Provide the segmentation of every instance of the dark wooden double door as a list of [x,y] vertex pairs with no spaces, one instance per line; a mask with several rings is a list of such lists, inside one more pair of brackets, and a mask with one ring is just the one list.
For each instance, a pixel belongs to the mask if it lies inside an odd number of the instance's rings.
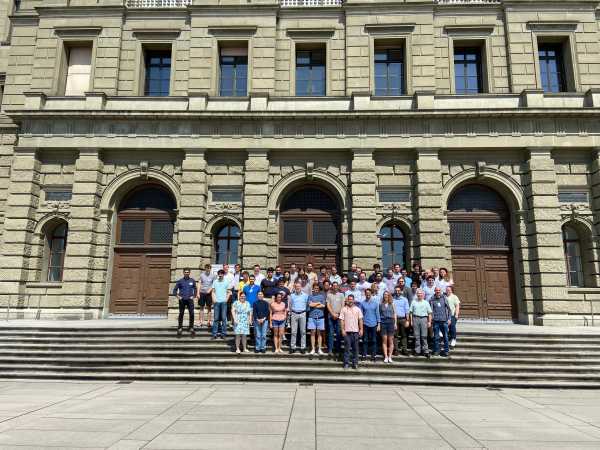
[[504,200],[494,191],[486,187],[474,184],[461,188],[451,197],[448,207],[448,217],[452,250],[452,262],[455,291],[461,300],[461,317],[506,320],[516,320],[516,308],[514,294],[515,289],[514,285],[510,223],[510,216]]

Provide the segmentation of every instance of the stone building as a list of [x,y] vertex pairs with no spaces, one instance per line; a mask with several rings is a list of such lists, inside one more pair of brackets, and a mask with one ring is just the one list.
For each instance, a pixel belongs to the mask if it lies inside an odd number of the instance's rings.
[[203,264],[241,261],[245,267],[295,263],[336,264],[346,270],[353,261],[367,269],[377,262],[445,266],[451,270],[467,316],[535,324],[598,324],[600,265],[600,12],[597,1],[505,0],[248,0],[0,0],[2,111],[0,123],[0,313],[18,317],[95,318],[118,314],[164,315],[176,305],[168,290],[185,266],[197,272]]

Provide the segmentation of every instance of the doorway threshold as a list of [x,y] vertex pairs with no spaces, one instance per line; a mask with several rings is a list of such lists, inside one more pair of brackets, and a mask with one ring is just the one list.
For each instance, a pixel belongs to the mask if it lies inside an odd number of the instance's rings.
[[132,315],[124,314],[109,314],[107,319],[111,319],[120,320],[120,319],[127,320],[163,320],[168,319],[168,315],[144,315],[130,314]]

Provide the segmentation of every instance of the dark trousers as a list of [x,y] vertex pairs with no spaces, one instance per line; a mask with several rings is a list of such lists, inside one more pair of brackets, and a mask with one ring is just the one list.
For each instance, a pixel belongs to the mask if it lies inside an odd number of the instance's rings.
[[456,339],[457,331],[456,327],[457,319],[455,316],[451,316],[451,323],[449,327],[449,340],[451,340]]
[[330,316],[328,316],[328,334],[327,338],[328,348],[328,353],[333,353],[331,352],[339,353],[341,345],[340,326],[339,319],[334,319]]
[[377,327],[372,327],[364,326],[362,356],[366,357],[368,352],[373,357],[375,357],[377,353]]
[[397,335],[398,343],[397,347],[403,352],[407,352],[408,338],[408,328],[406,327],[407,319],[405,318],[399,318],[397,321]]
[[[347,332],[344,338],[344,365],[349,365],[351,362],[354,366],[358,364],[358,356],[359,338],[359,334],[356,332]],[[352,361],[349,360],[352,358]]]
[[448,321],[433,321],[433,349],[434,353],[438,353],[440,349],[440,338],[439,333],[442,332],[443,336],[444,347],[443,352],[447,354],[449,352],[448,329]]
[[230,298],[227,303],[227,318],[230,323],[233,323],[233,318],[231,310],[234,302],[237,301],[238,297],[238,291],[236,290],[232,290],[232,294]]
[[194,328],[194,303],[193,299],[179,299],[179,304],[178,328],[183,328],[183,319],[186,307],[187,307],[189,315],[189,328],[192,329]]

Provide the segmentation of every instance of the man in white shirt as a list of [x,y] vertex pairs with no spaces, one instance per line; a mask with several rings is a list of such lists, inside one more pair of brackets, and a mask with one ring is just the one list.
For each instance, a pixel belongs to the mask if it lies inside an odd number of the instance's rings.
[[260,286],[265,277],[261,272],[260,265],[256,264],[254,266],[253,274],[255,278],[255,284],[259,286]]
[[[357,288],[360,292],[360,301],[361,301],[365,298],[364,291],[371,288],[371,283],[369,283],[366,279],[366,274],[362,271],[359,275],[359,281],[356,285]],[[357,300],[355,296],[355,301]]]
[[338,273],[337,268],[334,264],[331,268],[331,273],[329,277],[329,280],[331,284],[336,283],[339,285],[342,283],[341,277]]

